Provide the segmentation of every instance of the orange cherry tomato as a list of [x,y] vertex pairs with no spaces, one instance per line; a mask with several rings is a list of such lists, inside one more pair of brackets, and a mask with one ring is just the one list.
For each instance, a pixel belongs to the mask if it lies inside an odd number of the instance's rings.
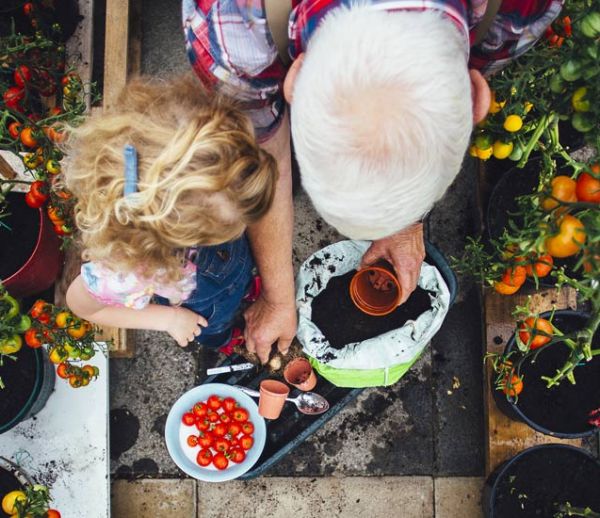
[[551,322],[543,318],[528,317],[519,327],[519,338],[523,344],[528,344],[530,349],[533,350],[538,348],[550,342],[552,336],[554,331]]
[[585,243],[587,237],[583,223],[577,218],[567,214],[562,217],[559,221],[559,229],[558,233],[550,237],[545,240],[545,249],[553,258],[562,258],[571,256],[577,254]]
[[578,201],[600,204],[600,164],[594,164],[591,169],[594,175],[587,172],[580,174],[577,180],[576,187],[576,193]]
[[542,208],[547,211],[552,210],[559,206],[559,202],[568,203],[572,203],[577,201],[576,190],[576,183],[573,179],[566,176],[556,176],[551,182],[551,197],[545,198],[542,202]]
[[515,374],[510,375],[510,382],[508,382],[509,376],[507,375],[502,384],[502,390],[506,395],[511,397],[515,397],[522,392],[523,388],[523,383],[522,378]]
[[22,126],[23,125],[19,122],[16,122],[16,121],[9,124],[8,129],[10,136],[15,140],[19,138],[20,133]]
[[54,509],[48,509],[50,510],[46,511],[46,518],[61,518],[61,516],[60,512]]
[[526,279],[526,267],[519,265],[515,265],[515,266],[508,268],[504,273],[502,277],[502,282],[507,285],[513,287],[518,287],[522,286]]
[[20,134],[20,140],[26,147],[33,148],[37,147],[38,143],[37,139],[34,136],[34,130],[28,126],[23,129]]
[[551,255],[547,254],[539,256],[535,259],[533,263],[530,263],[525,266],[527,276],[532,277],[536,276],[539,278],[546,277],[551,271],[553,267],[553,259]]
[[501,281],[498,281],[494,283],[494,287],[495,291],[503,295],[511,295],[515,293],[519,290],[520,286],[511,286]]
[[69,369],[69,365],[67,363],[63,362],[57,366],[57,370],[56,371],[57,375],[63,379],[68,379],[70,375]]
[[79,339],[83,337],[88,332],[88,327],[80,320],[74,319],[67,328],[67,332],[72,338]]
[[70,312],[66,311],[61,311],[63,312],[58,313],[55,318],[55,325],[59,328],[64,328],[68,326],[69,320],[72,316]]

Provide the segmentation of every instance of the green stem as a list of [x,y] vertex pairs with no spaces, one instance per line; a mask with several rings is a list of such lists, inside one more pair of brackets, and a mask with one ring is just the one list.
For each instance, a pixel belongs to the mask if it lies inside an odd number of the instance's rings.
[[536,129],[532,135],[524,150],[523,154],[520,160],[517,165],[518,168],[523,168],[528,161],[531,153],[535,147],[541,136],[556,115],[553,113],[549,114],[546,114],[542,116]]

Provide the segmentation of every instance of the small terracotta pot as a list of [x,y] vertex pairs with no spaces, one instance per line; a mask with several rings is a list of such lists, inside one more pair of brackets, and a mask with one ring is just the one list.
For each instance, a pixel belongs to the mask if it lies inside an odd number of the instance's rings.
[[317,380],[316,375],[309,361],[304,358],[296,358],[286,365],[283,375],[287,383],[303,391],[310,391],[316,386]]
[[259,406],[258,410],[260,415],[268,419],[277,419],[280,415],[290,390],[284,383],[274,380],[268,379],[270,380],[263,380],[260,384],[260,393]]
[[[401,288],[398,280],[395,275],[392,265],[386,261],[380,261],[373,265],[358,271],[351,280],[350,287],[350,296],[355,305],[362,311],[367,314],[374,316],[384,316],[394,311],[399,304],[401,297]],[[374,273],[378,273],[386,278],[385,282],[392,282],[392,288],[387,291],[378,290],[371,283],[370,278]]]

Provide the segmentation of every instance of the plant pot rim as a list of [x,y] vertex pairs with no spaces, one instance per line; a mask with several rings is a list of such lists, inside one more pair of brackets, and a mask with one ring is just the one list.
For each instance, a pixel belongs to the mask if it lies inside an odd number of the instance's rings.
[[[591,436],[597,433],[598,427],[592,427],[589,431],[574,433],[558,432],[550,430],[532,420],[522,412],[520,408],[514,402],[511,398],[505,397],[507,402],[523,422],[535,430],[547,435],[564,439],[573,439]],[[575,316],[585,318],[589,318],[589,314],[582,311],[567,309],[554,311],[554,315],[571,316]],[[503,353],[505,355],[514,349],[516,341],[516,332],[513,333],[508,341]],[[547,311],[538,315],[542,318],[546,318],[552,315],[553,311]]]
[[499,483],[504,477],[509,470],[517,461],[533,452],[544,449],[565,449],[573,451],[584,456],[595,463],[600,469],[600,461],[587,451],[581,448],[566,444],[554,443],[534,446],[521,451],[506,461],[498,467],[488,476],[487,481],[492,477],[496,477],[492,485],[487,504],[490,508],[486,509],[488,518],[501,518],[496,516],[493,506],[495,501]]
[[0,468],[11,473],[15,478],[18,482],[24,486],[29,485],[33,485],[33,479],[19,466],[5,457],[0,456]]
[[36,372],[35,382],[28,399],[23,405],[18,413],[10,420],[6,422],[0,421],[0,434],[1,434],[9,430],[21,422],[23,418],[29,411],[37,399],[42,388],[43,381],[44,361],[46,361],[44,354],[40,348],[34,349],[34,356],[35,360],[34,364]]
[[[394,274],[384,267],[375,265],[371,265],[362,269],[358,270],[351,280],[349,287],[350,298],[358,309],[371,316],[385,316],[393,312],[398,306],[401,296],[401,287],[398,279]],[[370,271],[374,271],[384,274],[394,282],[397,291],[397,295],[394,301],[388,305],[384,306],[374,306],[363,299],[358,292],[355,294],[359,280]]]
[[42,209],[38,208],[39,223],[38,226],[38,233],[35,246],[33,250],[28,258],[18,270],[5,279],[1,279],[3,284],[7,284],[11,282],[14,278],[18,277],[30,264],[33,260],[41,244],[43,238],[43,234],[46,223]]

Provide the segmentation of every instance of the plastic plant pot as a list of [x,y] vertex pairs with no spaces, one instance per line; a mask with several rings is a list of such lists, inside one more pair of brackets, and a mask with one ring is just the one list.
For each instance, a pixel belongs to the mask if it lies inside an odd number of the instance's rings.
[[[374,316],[384,316],[394,311],[399,304],[401,299],[401,288],[399,282],[394,273],[393,267],[385,261],[381,261],[373,265],[358,271],[354,276],[350,284],[350,296],[355,305],[362,311],[367,314]],[[383,283],[390,283],[391,289],[385,291],[375,288],[371,281],[371,277],[376,274],[381,274],[384,278]]]
[[287,397],[288,397],[290,390],[284,383],[274,380],[268,379],[270,380],[263,380],[260,384],[260,391],[259,408],[258,410],[260,415],[268,419],[277,419],[281,413]]
[[316,374],[312,368],[310,362],[304,358],[296,358],[286,365],[283,375],[287,383],[303,391],[310,391],[316,386],[317,382]]
[[[54,283],[60,272],[62,265],[62,254],[60,250],[60,242],[44,209],[37,209],[37,215],[34,209],[25,206],[24,196],[20,193],[11,193],[9,199],[10,208],[15,214],[17,210],[22,211],[21,207],[17,208],[17,204],[24,206],[26,211],[30,211],[39,221],[37,228],[37,238],[32,252],[29,257],[18,270],[1,281],[12,296],[20,298],[29,296],[46,290]],[[19,219],[16,215],[7,222],[13,228],[13,232],[5,236],[0,244],[5,247],[4,240],[19,240]]]

